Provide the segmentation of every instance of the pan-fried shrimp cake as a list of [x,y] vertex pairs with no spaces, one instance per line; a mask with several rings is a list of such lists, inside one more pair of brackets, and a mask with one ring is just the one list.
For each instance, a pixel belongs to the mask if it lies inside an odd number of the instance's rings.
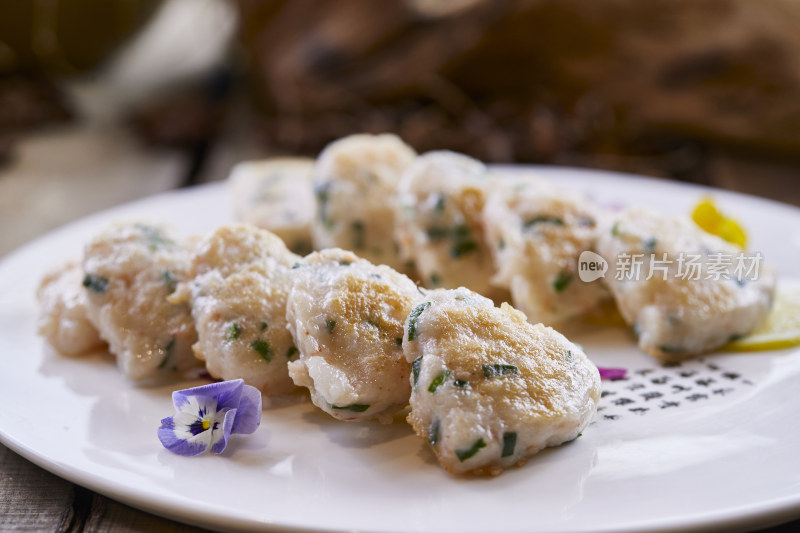
[[313,193],[312,178],[314,160],[303,158],[276,158],[266,160],[241,162],[235,166],[231,172],[228,183],[234,216],[237,220],[271,231],[283,240],[289,248],[298,253],[308,253],[312,250],[311,237],[311,224],[316,211],[316,201]]
[[314,168],[313,181],[318,203],[317,216],[312,227],[314,245],[316,249],[337,247],[353,251],[360,256],[377,264],[386,264],[401,271],[407,267],[399,257],[396,245],[392,238],[394,231],[394,201],[398,183],[402,174],[413,162],[416,156],[415,151],[396,136],[390,134],[374,135],[360,134],[346,137],[336,141],[327,146],[320,155]]
[[510,290],[514,306],[525,313],[532,323],[542,322],[549,325],[554,325],[590,311],[609,295],[602,283],[581,283],[578,276],[578,259],[582,251],[593,249],[596,236],[597,214],[592,206],[579,195],[532,176],[523,175],[497,179],[484,210],[487,240],[495,257],[498,270],[491,282]]
[[281,240],[268,231],[244,224],[233,224],[220,227],[200,243],[193,258],[191,270],[194,279],[180,285],[171,301],[190,301],[199,339],[193,347],[196,356],[206,362],[206,368],[212,376],[226,380],[242,378],[250,385],[260,389],[267,397],[290,393],[294,388],[287,369],[287,362],[297,358],[297,350],[286,327],[286,302],[291,283],[291,267],[301,259],[287,249]]
[[39,331],[56,350],[63,354],[72,356],[83,354],[103,344],[99,334],[88,318],[87,311],[87,294],[83,286],[84,274],[79,264],[70,262],[47,274],[43,279],[37,291],[37,297],[40,307],[40,312],[38,324]]
[[482,214],[490,183],[488,172],[483,163],[461,154],[445,151],[433,151],[419,156],[414,164],[403,176],[398,189],[397,238],[403,257],[413,259],[423,284],[428,287],[456,288],[466,286],[480,293],[496,299],[505,299],[507,292],[491,285],[489,280],[496,271],[489,247],[485,240]]
[[410,391],[409,381],[410,365],[403,356],[402,347],[403,323],[420,292],[410,279],[386,266],[375,266],[351,253],[338,249],[330,249],[308,255],[294,272],[295,280],[287,303],[287,317],[290,329],[300,352],[300,360],[289,363],[290,375],[296,384],[308,388],[314,404],[335,418],[346,421],[372,419],[389,422],[393,413],[407,405]]
[[132,381],[139,381],[170,377],[179,377],[201,364],[192,353],[191,346],[196,339],[196,333],[188,305],[169,303],[168,298],[179,282],[185,279],[189,261],[189,250],[164,228],[142,223],[114,224],[91,240],[85,248],[83,263],[84,278],[83,283],[87,296],[88,317],[109,345],[109,351],[116,356],[118,365],[123,374]]
[[[714,349],[751,332],[761,324],[768,314],[774,294],[775,274],[764,265],[760,265],[757,278],[749,279],[737,270],[739,262],[735,259],[742,250],[719,238],[704,232],[687,218],[665,216],[643,208],[635,208],[616,214],[601,230],[597,245],[598,252],[609,261],[609,271],[622,273],[605,277],[606,281],[626,322],[633,327],[642,350],[663,361],[679,361]],[[639,256],[639,265],[634,267],[633,256]]]
[[506,304],[497,309],[490,300],[464,288],[453,290],[434,290],[413,308],[406,322],[403,349],[407,360],[412,362],[411,414],[407,418],[417,434],[428,442],[443,467],[452,474],[494,475],[525,460],[545,447],[556,446],[577,437],[595,413],[600,393],[599,373],[580,348],[551,328],[527,322],[525,315]]

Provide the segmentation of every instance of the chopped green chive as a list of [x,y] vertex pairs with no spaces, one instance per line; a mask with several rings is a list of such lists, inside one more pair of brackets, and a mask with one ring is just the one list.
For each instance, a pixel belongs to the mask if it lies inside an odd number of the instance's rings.
[[455,451],[457,458],[458,456],[459,461],[463,462],[472,457],[482,448],[486,447],[486,443],[482,438],[478,438],[472,445],[472,446],[466,449],[461,449]]
[[615,237],[620,235],[619,224],[619,222],[616,222],[613,226],[611,230],[611,235]]
[[416,338],[417,334],[417,322],[421,314],[427,309],[431,306],[431,302],[425,302],[418,305],[413,308],[409,316],[408,333],[408,341],[412,341]]
[[343,260],[338,262],[340,266],[344,266],[346,267],[351,265],[352,263],[351,261],[347,261]]
[[352,224],[352,228],[354,235],[354,248],[357,250],[363,249],[365,245],[365,227],[363,221],[354,221]]
[[319,207],[319,217],[326,229],[330,230],[333,226],[333,221],[328,216],[328,211],[329,193],[330,183],[325,183],[327,184],[320,185],[315,188],[315,195],[317,199]]
[[434,207],[434,211],[439,214],[442,213],[445,207],[445,199],[444,195],[438,193],[438,197]]
[[647,253],[654,253],[656,249],[656,246],[657,242],[656,238],[652,237],[643,241],[642,246],[643,244],[644,252]]
[[292,269],[296,269],[302,267],[303,265],[303,264],[299,262],[295,262],[292,267]]
[[447,228],[439,227],[435,226],[427,229],[426,233],[430,240],[441,240],[447,238],[452,232]]
[[433,272],[430,276],[430,283],[435,287],[439,286],[441,279],[440,281],[440,277],[437,272]]
[[398,337],[394,339],[397,346],[402,346],[402,337]]
[[269,362],[271,359],[272,351],[269,343],[262,339],[257,339],[251,343],[250,347],[258,353],[265,361]]
[[458,258],[467,253],[478,250],[478,244],[472,238],[470,229],[465,225],[460,225],[455,228],[454,233],[454,245],[450,251],[450,255],[455,258]]
[[329,333],[332,334],[336,325],[336,321],[334,320],[327,320],[326,323],[326,327]]
[[267,329],[269,327],[267,322],[263,321],[262,321],[260,325],[260,330],[263,331]]
[[161,369],[165,368],[169,359],[173,349],[176,341],[174,337],[163,347],[165,354],[157,368]]
[[150,248],[157,248],[164,245],[169,246],[176,245],[175,241],[164,236],[160,230],[151,226],[143,224],[136,224],[135,226],[147,239]]
[[518,374],[518,369],[516,366],[508,364],[488,364],[482,366],[483,373],[485,378],[490,379],[496,377],[504,377]]
[[563,226],[564,222],[562,218],[551,216],[535,216],[525,221],[524,226],[525,228],[529,228],[535,225],[544,223],[545,224],[551,224],[559,226]]
[[367,410],[370,406],[369,404],[353,404],[345,406],[338,406],[332,404],[331,407],[336,410],[344,410],[354,412],[363,412]]
[[457,379],[455,380],[454,381],[454,385],[461,388],[465,387],[468,383],[466,380]]
[[83,286],[88,289],[99,294],[101,294],[106,291],[109,284],[109,279],[105,277],[88,274],[86,274],[82,282]]
[[676,354],[685,353],[686,349],[680,346],[659,345],[658,348],[662,353],[671,354]]
[[416,388],[417,382],[419,377],[421,366],[423,356],[419,356],[419,357],[415,359],[412,363],[412,367],[413,381],[414,388]]
[[571,283],[573,276],[567,272],[563,271],[558,274],[553,282],[553,287],[556,292],[561,292],[565,290],[567,286]]
[[509,432],[503,434],[503,446],[502,450],[501,457],[507,457],[513,455],[516,444],[517,438],[517,432]]
[[427,390],[431,393],[435,393],[438,388],[444,383],[451,374],[450,370],[444,370],[438,374],[431,382]]
[[437,444],[439,440],[440,436],[440,426],[441,424],[439,420],[436,420],[432,425],[429,434],[428,440],[429,444],[433,446]]
[[740,340],[746,336],[747,335],[741,334],[733,334],[729,337],[728,342],[734,342]]
[[298,348],[294,346],[292,346],[288,348],[286,355],[286,357],[290,359],[291,358],[298,353]]
[[227,341],[233,341],[239,338],[243,330],[242,326],[238,322],[234,322],[230,324],[227,333]]
[[450,253],[451,257],[455,258],[459,258],[464,255],[470,252],[475,251],[478,249],[477,243],[473,241],[459,241],[451,248]]
[[163,275],[164,282],[168,289],[169,293],[171,293],[175,291],[177,285],[177,281],[169,270],[166,270]]

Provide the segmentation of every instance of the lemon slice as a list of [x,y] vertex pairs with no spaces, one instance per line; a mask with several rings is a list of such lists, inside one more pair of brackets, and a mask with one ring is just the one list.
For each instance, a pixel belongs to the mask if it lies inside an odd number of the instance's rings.
[[692,214],[692,219],[700,228],[709,233],[718,236],[728,242],[738,246],[743,249],[746,248],[747,240],[747,236],[745,231],[741,225],[735,220],[726,216],[719,210],[714,202],[713,198],[707,196],[702,198],[694,208]]
[[781,349],[800,345],[800,284],[794,284],[783,289],[779,286],[773,308],[764,323],[753,333],[743,338],[727,344],[721,349],[730,351],[755,351]]

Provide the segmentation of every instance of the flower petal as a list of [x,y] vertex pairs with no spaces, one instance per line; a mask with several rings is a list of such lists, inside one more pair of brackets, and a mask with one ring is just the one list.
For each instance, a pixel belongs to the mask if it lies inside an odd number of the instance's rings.
[[[191,388],[173,392],[173,402],[176,409],[180,409],[190,402],[190,398],[215,398],[219,409],[226,407],[235,408],[238,403],[243,383],[243,379],[218,382]],[[236,403],[231,406],[231,402]]]
[[238,407],[236,417],[233,424],[231,433],[250,434],[256,431],[261,421],[262,407],[262,403],[261,392],[254,387],[248,385],[244,385],[241,392],[241,398]]
[[627,370],[623,368],[601,367],[597,367],[600,375],[601,379],[608,380],[614,380],[621,379],[625,378],[627,374]]
[[176,454],[184,456],[195,456],[204,453],[208,448],[208,443],[201,441],[194,441],[181,438],[176,434],[173,417],[167,417],[161,421],[161,426],[158,430],[158,437],[164,447]]
[[[219,412],[216,421],[218,425],[213,431],[211,446],[211,451],[219,455],[226,447],[230,436],[232,427],[237,414],[237,409],[225,409]],[[219,420],[219,414],[225,417],[221,420]]]

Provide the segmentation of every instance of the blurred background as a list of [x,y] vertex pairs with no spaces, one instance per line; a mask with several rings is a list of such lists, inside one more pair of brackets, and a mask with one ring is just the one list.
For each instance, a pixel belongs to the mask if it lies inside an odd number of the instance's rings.
[[553,164],[608,169],[717,186],[800,204],[800,3],[793,0],[602,0],[2,0],[0,8],[0,255],[64,222],[112,205],[176,187],[224,179],[235,161],[277,155],[316,155],[329,141],[353,132],[396,132],[419,151],[444,148],[464,152],[488,162]]

